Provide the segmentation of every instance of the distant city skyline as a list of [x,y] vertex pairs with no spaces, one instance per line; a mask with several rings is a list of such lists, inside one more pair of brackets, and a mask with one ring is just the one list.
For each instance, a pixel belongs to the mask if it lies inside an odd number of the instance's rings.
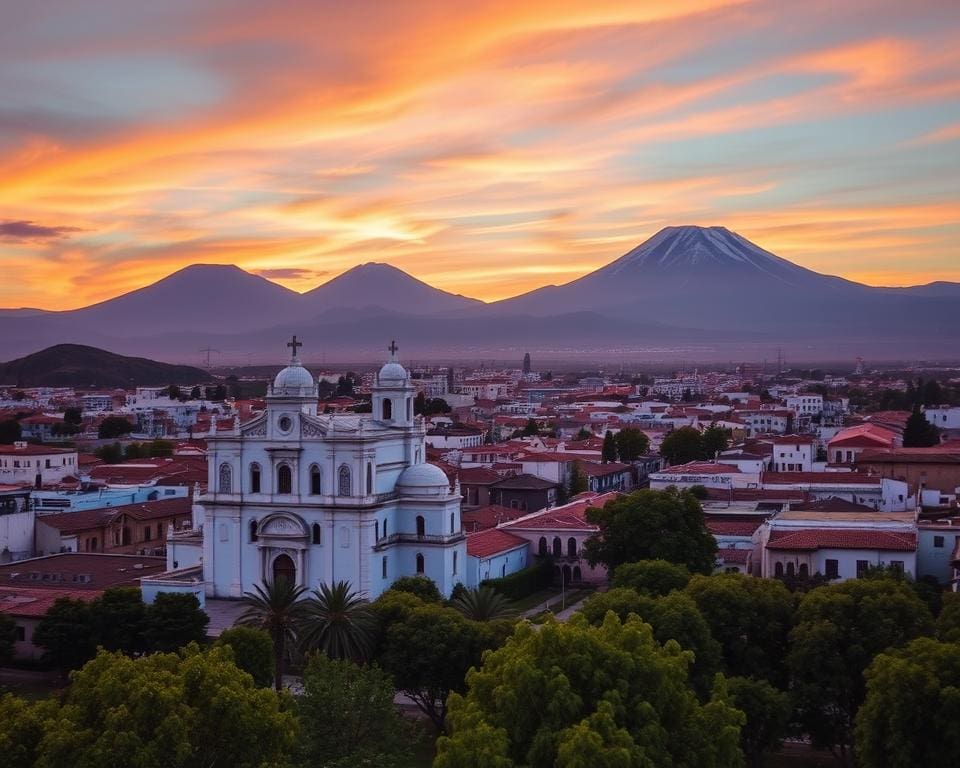
[[306,291],[362,262],[387,262],[439,288],[490,301],[570,281],[617,258],[666,225],[724,225],[797,265],[874,285],[908,285],[960,278],[960,8],[955,2],[808,2],[801,4],[703,0],[524,3],[356,2],[349,4],[100,0],[92,3],[5,4],[0,53],[0,307],[76,308],[141,287],[191,263],[233,264],[298,291]]

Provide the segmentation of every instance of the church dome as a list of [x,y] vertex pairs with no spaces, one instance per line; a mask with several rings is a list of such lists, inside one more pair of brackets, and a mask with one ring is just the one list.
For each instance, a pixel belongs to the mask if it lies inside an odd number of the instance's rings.
[[401,382],[407,381],[408,373],[404,367],[398,362],[391,361],[382,366],[378,374],[378,380],[381,384],[394,381]]
[[279,372],[275,378],[272,392],[276,395],[308,396],[313,395],[316,389],[316,385],[310,372],[299,363],[288,366]]
[[422,463],[409,466],[400,475],[395,486],[402,496],[445,496],[450,494],[450,482],[445,473],[437,466],[427,463]]

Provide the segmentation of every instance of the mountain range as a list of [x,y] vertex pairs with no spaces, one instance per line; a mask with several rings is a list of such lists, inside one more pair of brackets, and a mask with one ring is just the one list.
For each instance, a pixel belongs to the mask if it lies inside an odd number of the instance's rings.
[[220,349],[223,361],[283,359],[285,337],[295,332],[308,343],[303,355],[315,360],[324,352],[332,359],[376,360],[391,337],[399,339],[406,355],[471,359],[522,355],[525,350],[559,358],[586,352],[611,359],[702,360],[755,359],[780,347],[808,360],[848,360],[860,354],[879,359],[960,358],[960,284],[941,281],[908,288],[873,287],[809,270],[769,252],[724,227],[681,226],[665,228],[613,262],[566,284],[548,286],[491,304],[435,288],[388,264],[364,263],[301,295],[234,266],[200,264],[186,267],[153,284],[85,308],[59,312],[30,309],[0,309],[0,358],[27,353],[52,344],[74,342],[172,360],[197,360],[200,347]]

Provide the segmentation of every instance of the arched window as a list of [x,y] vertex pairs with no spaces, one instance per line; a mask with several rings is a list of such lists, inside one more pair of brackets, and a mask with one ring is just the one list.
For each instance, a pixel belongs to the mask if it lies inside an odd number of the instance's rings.
[[780,561],[775,564],[775,577],[783,577],[783,565]]
[[788,577],[793,577],[795,574],[795,568],[794,563],[791,562],[787,564],[786,571]]
[[277,470],[277,493],[282,494],[290,494],[292,491],[292,472],[290,466],[282,463]]
[[387,519],[384,519],[383,526],[383,537],[386,538],[388,534],[387,531]]
[[222,463],[219,468],[218,485],[218,492],[227,494],[232,493],[232,470],[230,465],[226,463]]
[[538,550],[538,554],[541,556],[545,556],[548,554],[548,550],[547,541],[546,537],[540,537],[539,541]]
[[310,469],[310,493],[313,495],[320,495],[322,492],[322,479],[320,467],[316,465],[312,465]]
[[453,534],[455,531],[455,513],[451,511],[450,516],[450,534]]
[[423,537],[425,534],[425,520],[423,516],[416,516],[416,529],[418,537]]
[[457,576],[458,570],[458,552],[454,550],[452,561],[452,574]]
[[582,579],[582,572],[580,566],[575,566],[573,569],[573,578],[574,582],[580,582]]
[[366,493],[368,496],[373,494],[373,470],[372,463],[368,463],[366,469]]
[[250,542],[256,542],[258,539],[258,522],[255,518],[249,522],[249,536]]
[[340,467],[338,474],[338,494],[341,496],[351,496],[351,475],[350,468],[345,464]]
[[561,557],[563,553],[563,547],[561,538],[557,536],[553,538],[552,547],[553,555],[556,557]]
[[425,565],[424,558],[422,554],[418,553],[416,556],[416,574],[423,574],[425,570]]
[[292,559],[287,554],[281,554],[273,561],[273,580],[275,584],[281,581],[285,581],[290,584],[296,584],[296,568]]
[[392,402],[390,398],[385,398],[382,402],[382,420],[392,420]]
[[317,523],[313,523],[311,530],[312,535],[311,538],[312,544],[318,545],[321,544],[321,526]]
[[410,421],[412,417],[411,414],[411,400],[408,396],[406,399],[406,421]]
[[375,520],[375,540],[379,542],[380,536],[380,527],[379,520]]
[[250,493],[261,493],[261,466],[255,462],[250,465]]
[[387,556],[382,556],[382,579],[387,579]]
[[577,543],[575,537],[569,537],[567,544],[567,555],[572,558],[577,556]]
[[799,566],[799,576],[806,578],[809,574],[809,569],[807,564],[805,562]]

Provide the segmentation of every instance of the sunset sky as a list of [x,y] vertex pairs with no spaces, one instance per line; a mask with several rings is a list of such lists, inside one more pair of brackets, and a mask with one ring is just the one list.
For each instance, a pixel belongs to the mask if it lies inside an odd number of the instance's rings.
[[297,290],[306,290],[363,261],[386,261],[434,285],[490,301],[545,284],[565,282],[610,261],[668,224],[723,225],[806,267],[882,286],[960,279],[960,2],[842,0],[791,2],[646,1],[296,2],[229,0],[98,0],[47,2],[0,2],[0,307],[74,308],[144,285],[190,263],[233,263]]

